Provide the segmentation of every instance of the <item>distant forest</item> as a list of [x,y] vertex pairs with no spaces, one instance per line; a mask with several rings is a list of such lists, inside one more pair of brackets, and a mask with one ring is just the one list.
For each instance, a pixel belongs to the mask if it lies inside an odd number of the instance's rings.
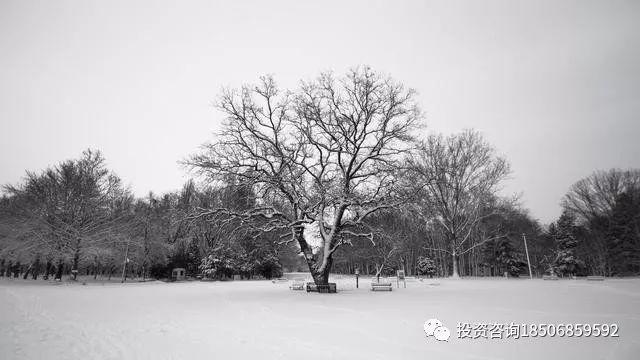
[[337,78],[328,72],[292,91],[279,90],[273,78],[263,77],[258,84],[223,91],[216,104],[226,118],[222,132],[183,163],[195,177],[177,191],[137,198],[108,167],[99,150],[85,150],[79,158],[64,161],[40,171],[28,172],[21,183],[4,185],[0,206],[0,275],[27,278],[71,276],[169,278],[173,268],[185,268],[188,275],[214,279],[280,277],[283,272],[308,271],[317,284],[326,283],[330,273],[389,275],[402,268],[409,275],[440,276],[528,276],[527,253],[533,275],[554,274],[561,276],[603,275],[608,276],[631,276],[640,274],[640,169],[597,171],[575,183],[561,201],[562,215],[549,225],[533,219],[517,198],[500,196],[501,185],[510,173],[509,163],[477,131],[469,130],[448,136],[415,137],[424,117],[414,100],[414,91],[364,66]]

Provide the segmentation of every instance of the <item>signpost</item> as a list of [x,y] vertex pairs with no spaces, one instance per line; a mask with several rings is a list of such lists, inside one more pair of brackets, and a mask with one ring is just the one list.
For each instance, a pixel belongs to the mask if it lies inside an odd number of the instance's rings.
[[359,268],[356,267],[355,271],[356,281],[356,288],[360,287],[359,286]]

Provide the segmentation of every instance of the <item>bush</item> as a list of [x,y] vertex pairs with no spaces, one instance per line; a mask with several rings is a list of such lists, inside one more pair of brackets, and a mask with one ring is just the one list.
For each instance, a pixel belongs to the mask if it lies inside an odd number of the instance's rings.
[[425,256],[422,256],[418,258],[417,267],[417,271],[419,275],[426,275],[430,277],[433,277],[437,272],[437,268],[434,260],[430,258]]

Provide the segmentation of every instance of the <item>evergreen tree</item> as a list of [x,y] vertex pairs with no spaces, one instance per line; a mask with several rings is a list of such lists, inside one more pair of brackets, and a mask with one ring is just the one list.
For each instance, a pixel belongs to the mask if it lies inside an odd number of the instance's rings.
[[204,276],[214,279],[214,278],[221,279],[232,277],[236,273],[240,272],[240,268],[243,261],[244,253],[238,249],[222,244],[209,251],[209,255],[203,258],[200,265],[200,270]]
[[432,277],[436,274],[437,270],[436,264],[434,260],[426,256],[421,256],[418,258],[417,265],[417,271],[419,275],[427,275],[430,277]]
[[270,279],[274,277],[279,277],[283,274],[282,270],[282,266],[277,256],[273,253],[269,253],[260,259],[257,265],[256,270],[257,273],[267,279]]
[[188,274],[197,274],[199,266],[201,262],[202,258],[199,245],[197,239],[193,238],[189,243],[186,250],[187,259],[186,268]]
[[523,269],[526,265],[526,263],[520,259],[511,242],[509,239],[503,239],[497,242],[496,257],[496,262],[502,270],[507,272],[511,276],[518,277]]
[[616,203],[613,208],[609,230],[607,234],[607,246],[610,257],[610,263],[611,273],[615,275],[632,275],[640,273],[640,201],[634,198],[632,192],[624,192],[616,199]]
[[550,232],[554,239],[556,244],[556,251],[555,258],[552,264],[552,268],[555,273],[562,275],[573,275],[577,273],[584,267],[584,263],[576,257],[575,250],[578,244],[575,235],[576,231],[575,224],[575,217],[567,211],[563,211],[555,226],[550,228]]

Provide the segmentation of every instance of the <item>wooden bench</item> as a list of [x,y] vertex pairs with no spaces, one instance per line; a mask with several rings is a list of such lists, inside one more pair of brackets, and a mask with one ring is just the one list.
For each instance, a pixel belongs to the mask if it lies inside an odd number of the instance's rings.
[[558,276],[554,275],[543,275],[543,280],[557,280],[559,279]]
[[393,285],[392,287],[392,283],[389,282],[385,283],[372,282],[371,285],[371,291],[392,291]]
[[605,279],[605,277],[603,276],[587,276],[587,281],[604,281]]
[[329,293],[337,293],[337,288],[336,283],[329,283],[325,285],[318,285],[312,282],[308,282],[306,285],[306,291],[308,292]]

